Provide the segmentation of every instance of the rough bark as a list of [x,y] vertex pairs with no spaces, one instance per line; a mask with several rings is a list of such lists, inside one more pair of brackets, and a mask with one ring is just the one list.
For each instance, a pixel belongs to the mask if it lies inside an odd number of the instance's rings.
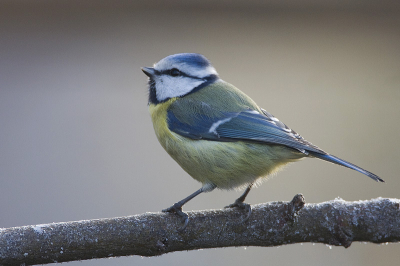
[[249,220],[239,223],[245,214],[242,210],[232,209],[188,212],[190,220],[186,229],[182,231],[177,230],[182,226],[180,219],[173,214],[157,213],[148,213],[126,217],[47,224],[0,229],[0,265],[29,265],[131,255],[156,256],[175,251],[236,246],[274,246],[304,242],[310,242],[349,247],[353,241],[371,242],[375,243],[396,242],[400,241],[400,200],[379,198],[367,201],[348,202],[339,199],[317,204],[305,204],[303,196],[299,194],[290,202],[271,202],[252,206],[253,212]]

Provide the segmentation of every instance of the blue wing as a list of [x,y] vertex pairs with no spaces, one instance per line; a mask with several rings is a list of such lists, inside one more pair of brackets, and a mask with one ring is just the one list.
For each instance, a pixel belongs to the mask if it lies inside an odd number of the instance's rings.
[[168,111],[168,125],[170,130],[183,136],[193,139],[203,139],[215,141],[238,141],[261,142],[272,144],[278,144],[287,146],[298,150],[306,154],[310,151],[327,154],[316,146],[305,140],[298,134],[289,128],[272,115],[264,110],[260,113],[250,109],[240,112],[228,112],[216,117],[211,117],[203,115],[198,115],[191,124],[186,123],[179,120],[172,111]]
[[168,111],[167,117],[168,119],[168,126],[170,130],[185,137],[196,140],[202,139],[214,141],[238,141],[257,142],[283,145],[297,150],[305,154],[355,170],[368,176],[376,181],[385,182],[376,175],[366,170],[346,161],[329,154],[307,141],[272,115],[262,109],[262,113],[249,109],[239,112],[227,112],[215,117],[200,114],[190,119],[190,124],[177,118],[173,111]]

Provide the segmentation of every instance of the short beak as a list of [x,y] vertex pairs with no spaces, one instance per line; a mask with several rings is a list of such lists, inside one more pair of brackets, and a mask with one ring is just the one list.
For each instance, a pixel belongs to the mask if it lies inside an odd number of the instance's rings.
[[154,76],[155,75],[155,71],[154,68],[148,67],[142,67],[141,69],[144,73],[146,75],[150,78]]

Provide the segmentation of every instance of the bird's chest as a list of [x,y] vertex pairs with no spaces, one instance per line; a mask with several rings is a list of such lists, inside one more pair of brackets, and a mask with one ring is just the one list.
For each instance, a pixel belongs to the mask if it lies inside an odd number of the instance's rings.
[[167,102],[162,104],[155,105],[151,103],[149,107],[149,112],[150,112],[155,133],[160,143],[163,147],[168,153],[173,153],[176,148],[176,144],[178,140],[177,135],[170,131],[168,127],[167,114],[167,110],[170,105],[174,100],[172,99]]

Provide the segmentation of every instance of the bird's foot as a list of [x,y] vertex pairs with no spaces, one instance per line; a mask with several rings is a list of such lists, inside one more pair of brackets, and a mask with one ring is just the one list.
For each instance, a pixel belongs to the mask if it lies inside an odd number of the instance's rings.
[[166,209],[163,209],[162,212],[166,212],[173,213],[177,214],[182,220],[182,222],[185,224],[180,228],[178,230],[178,231],[182,231],[187,227],[189,220],[189,218],[187,214],[182,211],[182,206],[176,203],[170,207]]
[[250,204],[245,203],[239,199],[236,199],[234,203],[224,207],[227,208],[237,208],[245,210],[247,213],[246,217],[243,219],[242,219],[240,223],[243,223],[248,220],[252,212],[252,210]]

